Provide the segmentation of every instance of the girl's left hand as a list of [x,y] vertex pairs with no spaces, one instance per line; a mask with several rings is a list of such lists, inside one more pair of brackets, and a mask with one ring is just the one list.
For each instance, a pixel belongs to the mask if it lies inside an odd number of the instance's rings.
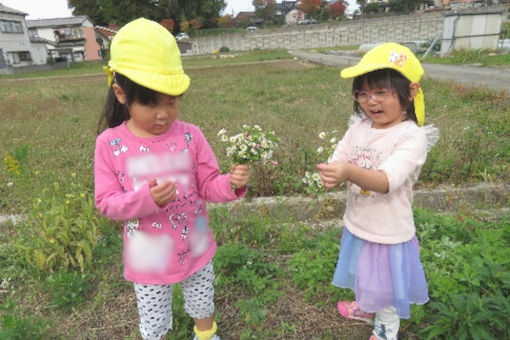
[[232,167],[230,179],[231,185],[238,189],[243,187],[246,186],[251,176],[251,172],[249,167],[248,166],[248,165],[243,164],[241,165],[232,165]]
[[349,165],[347,162],[337,161],[330,163],[322,163],[317,165],[321,179],[325,188],[330,189],[334,187],[347,179],[349,169]]

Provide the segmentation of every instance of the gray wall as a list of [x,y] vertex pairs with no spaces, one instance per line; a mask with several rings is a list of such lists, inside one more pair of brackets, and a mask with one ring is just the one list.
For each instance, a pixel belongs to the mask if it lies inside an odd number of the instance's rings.
[[441,56],[448,54],[453,50],[466,49],[487,49],[496,50],[498,46],[504,10],[492,10],[474,11],[454,12],[449,12],[445,13],[443,36],[440,52]]
[[192,39],[192,49],[185,54],[206,54],[225,46],[234,51],[244,51],[258,48],[263,49],[278,48],[295,49],[358,45],[364,43],[390,41],[404,42],[404,41],[433,39],[443,28],[443,17],[440,11],[428,13],[365,19],[348,20],[339,22],[312,25],[290,26],[281,29],[259,30],[254,32],[239,34],[227,34],[211,36],[196,37]]

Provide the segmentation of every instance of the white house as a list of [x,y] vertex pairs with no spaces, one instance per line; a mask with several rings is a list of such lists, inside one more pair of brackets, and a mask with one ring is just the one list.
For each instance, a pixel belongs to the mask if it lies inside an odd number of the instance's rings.
[[8,66],[17,67],[31,65],[38,65],[47,63],[47,54],[46,45],[43,41],[37,40],[32,41],[29,35],[25,19],[26,13],[5,6],[0,3],[0,69],[4,69]]
[[93,22],[85,15],[75,16],[76,17],[32,20],[27,20],[27,24],[30,36],[34,38],[41,38],[50,42],[46,45],[49,55],[53,58],[65,58],[70,61],[79,61],[102,60],[101,46],[98,44]]
[[296,24],[298,23],[298,21],[302,20],[306,17],[305,16],[304,12],[300,9],[293,9],[287,13],[285,17],[285,23],[289,25]]

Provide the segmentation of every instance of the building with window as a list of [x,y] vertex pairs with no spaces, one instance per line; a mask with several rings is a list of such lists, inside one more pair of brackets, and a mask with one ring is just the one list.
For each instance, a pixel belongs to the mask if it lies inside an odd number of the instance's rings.
[[0,69],[4,69],[10,66],[15,67],[44,64],[47,62],[47,52],[45,43],[39,40],[32,41],[29,35],[25,19],[26,13],[5,6],[0,3]]
[[46,45],[50,58],[56,60],[64,58],[73,62],[97,60],[101,60],[102,56],[101,47],[98,43],[96,34],[93,23],[88,16],[82,15],[73,17],[49,19],[30,20],[26,20],[29,31],[29,35],[33,38],[42,38],[49,42]]

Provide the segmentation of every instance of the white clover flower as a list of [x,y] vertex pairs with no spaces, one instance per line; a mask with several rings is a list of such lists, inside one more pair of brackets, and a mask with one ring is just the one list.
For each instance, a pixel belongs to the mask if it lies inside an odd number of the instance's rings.
[[337,140],[336,137],[334,137],[330,139],[330,142],[331,144],[336,143]]
[[235,152],[236,148],[233,146],[229,147],[227,147],[226,150],[227,157],[228,155],[229,157],[233,155]]
[[327,132],[320,132],[318,136],[321,140],[325,139],[327,134],[325,133]]
[[229,139],[225,134],[221,136],[221,141],[223,142],[227,142]]
[[305,177],[308,178],[310,178],[311,175],[309,171],[306,171],[305,173]]
[[314,174],[313,172],[312,179],[317,182],[320,181],[320,176],[316,171]]
[[259,125],[254,125],[254,128],[259,131],[263,131],[262,130]]
[[235,136],[231,136],[229,139],[229,140],[231,143],[235,143],[237,140]]
[[222,128],[218,133],[217,136],[222,136],[226,134],[226,129]]
[[324,148],[322,147],[318,147],[317,149],[317,153],[320,154],[322,154],[324,150]]

